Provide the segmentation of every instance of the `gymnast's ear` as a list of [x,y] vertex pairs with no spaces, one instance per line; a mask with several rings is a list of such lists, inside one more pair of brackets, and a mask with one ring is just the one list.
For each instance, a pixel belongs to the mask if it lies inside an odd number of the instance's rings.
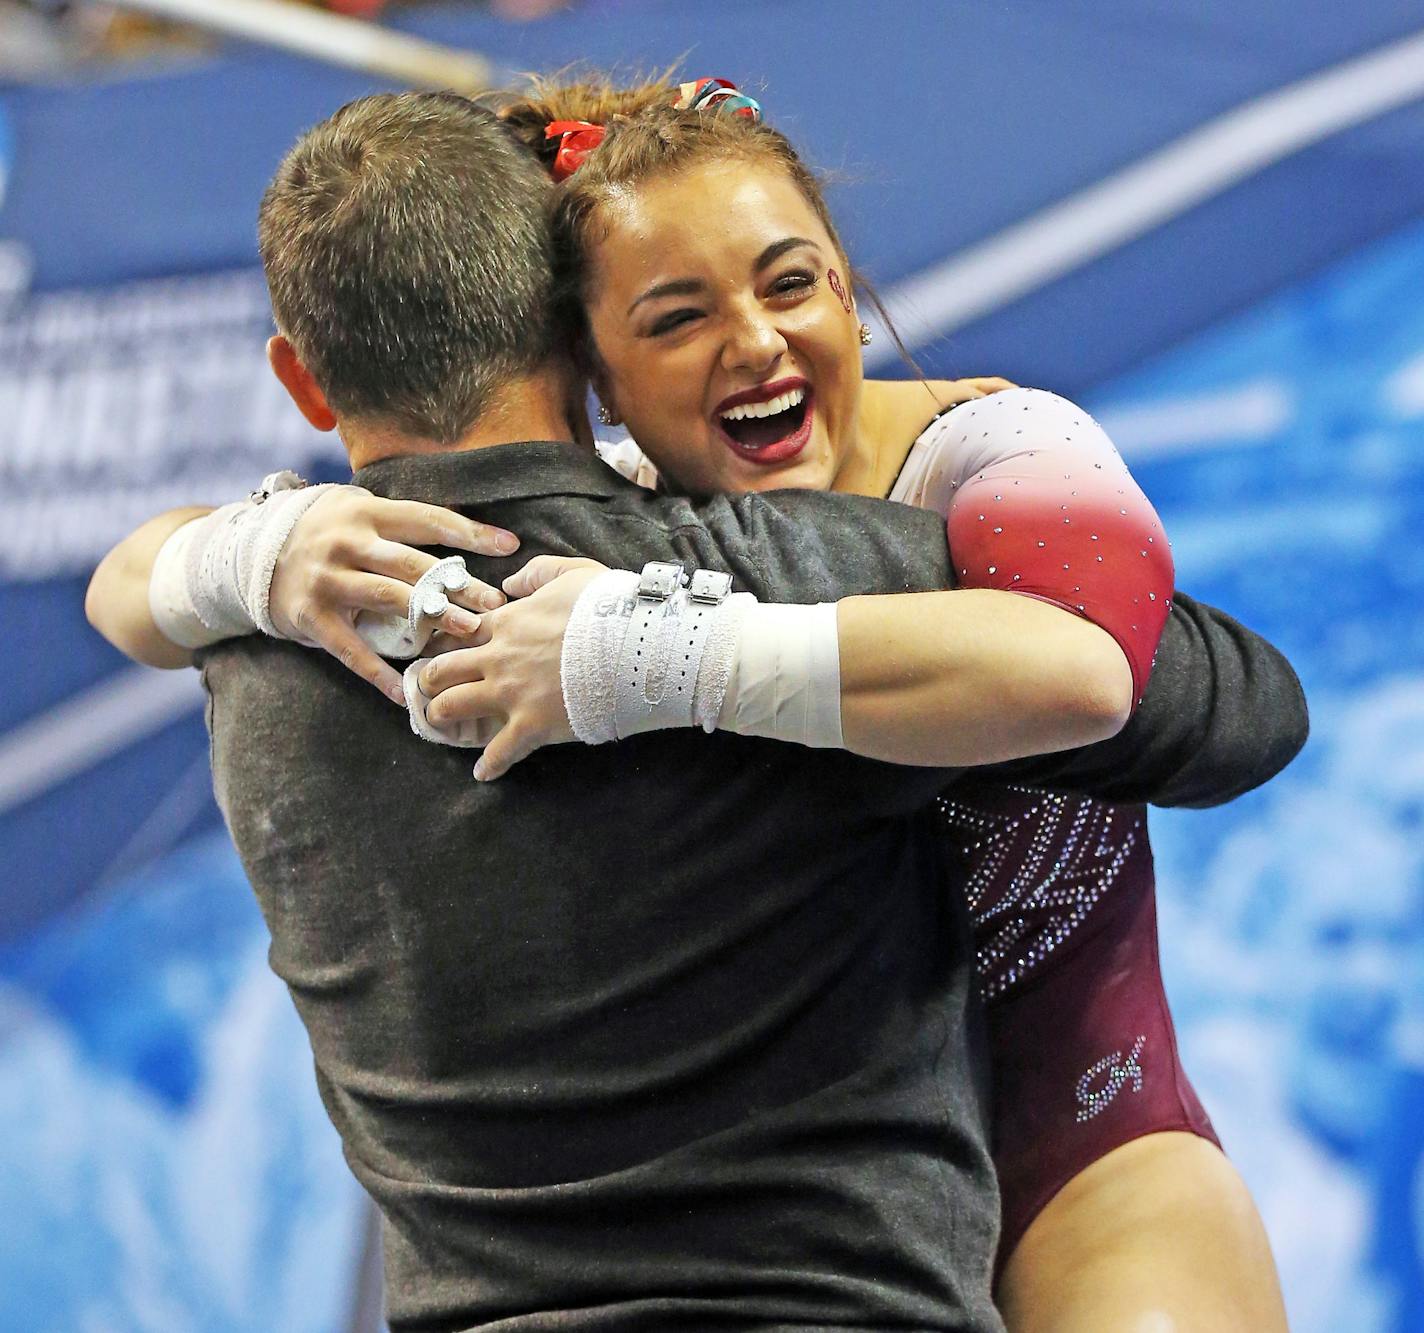
[[270,338],[267,344],[267,357],[272,370],[309,423],[318,430],[327,431],[335,429],[338,420],[330,408],[324,394],[288,340],[279,334]]

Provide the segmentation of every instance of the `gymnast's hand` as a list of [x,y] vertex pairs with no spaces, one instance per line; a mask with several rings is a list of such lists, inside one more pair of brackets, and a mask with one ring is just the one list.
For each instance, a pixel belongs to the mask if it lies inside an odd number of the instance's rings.
[[504,590],[514,601],[483,616],[477,631],[466,640],[475,646],[442,653],[418,669],[417,684],[427,699],[425,720],[439,731],[489,739],[473,773],[481,781],[493,780],[543,745],[575,740],[563,699],[561,661],[564,632],[579,595],[606,567],[595,560],[544,555],[535,558],[503,582]]
[[[401,676],[363,641],[353,625],[360,611],[404,616],[409,603],[411,587],[438,559],[416,546],[444,546],[488,556],[508,555],[519,547],[515,535],[436,506],[412,501],[383,499],[355,486],[341,486],[320,497],[297,522],[282,549],[271,584],[269,611],[280,634],[325,649],[358,675],[404,706]],[[502,605],[507,599],[499,590],[473,579],[466,589],[448,594],[452,605],[435,623],[451,634],[467,637],[479,627],[478,612]]]

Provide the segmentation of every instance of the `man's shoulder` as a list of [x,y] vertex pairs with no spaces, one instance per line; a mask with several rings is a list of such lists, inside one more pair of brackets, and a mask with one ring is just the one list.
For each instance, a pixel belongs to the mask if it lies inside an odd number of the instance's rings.
[[683,561],[731,572],[745,588],[766,599],[787,601],[833,599],[863,593],[929,590],[951,586],[952,578],[942,518],[895,503],[858,496],[791,490],[692,498],[653,493],[630,486],[601,497],[570,495],[533,496],[501,504],[498,519],[520,534],[526,551],[541,548],[586,555],[612,565],[637,568],[650,559]]

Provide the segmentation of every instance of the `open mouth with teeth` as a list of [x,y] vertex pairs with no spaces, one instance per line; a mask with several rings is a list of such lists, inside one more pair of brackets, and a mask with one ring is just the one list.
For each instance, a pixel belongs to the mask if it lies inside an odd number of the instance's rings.
[[812,416],[811,394],[804,384],[790,388],[766,400],[740,403],[716,413],[717,424],[736,452],[752,461],[766,463],[781,462],[799,453],[809,439]]

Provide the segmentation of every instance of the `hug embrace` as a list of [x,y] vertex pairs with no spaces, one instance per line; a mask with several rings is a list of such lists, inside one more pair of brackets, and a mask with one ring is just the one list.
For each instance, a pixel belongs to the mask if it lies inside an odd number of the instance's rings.
[[[1167,533],[1098,423],[1062,397],[995,379],[865,381],[860,286],[815,177],[753,99],[720,79],[620,87],[585,80],[477,103],[445,94],[375,96],[345,106],[291,149],[262,201],[258,232],[277,325],[271,367],[311,423],[341,433],[353,484],[305,488],[279,475],[244,502],[158,516],[118,546],[96,572],[87,608],[98,630],[141,662],[203,671],[219,801],[272,934],[271,958],[307,1026],[322,1094],[353,1171],[381,1209],[392,1328],[1129,1330],[1154,1317],[1188,1330],[1285,1328],[1260,1220],[1180,1065],[1160,975],[1146,804],[1213,805],[1262,784],[1305,740],[1305,703],[1287,661],[1251,631],[1175,588]],[[628,435],[596,452],[585,405]],[[447,560],[472,551],[474,580]]]

